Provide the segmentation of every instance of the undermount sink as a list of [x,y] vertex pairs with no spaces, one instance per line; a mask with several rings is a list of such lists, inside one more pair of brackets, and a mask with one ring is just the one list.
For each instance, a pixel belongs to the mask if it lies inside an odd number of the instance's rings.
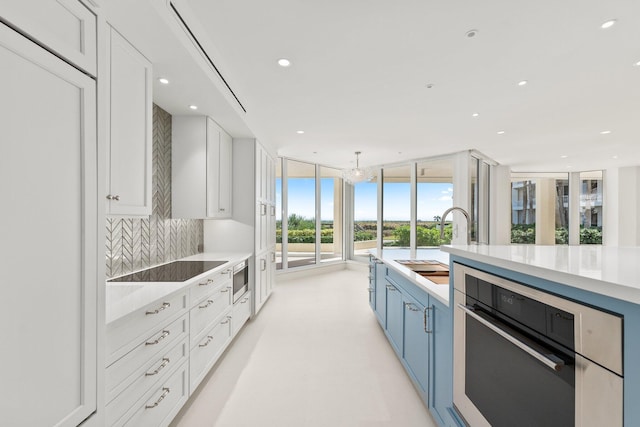
[[435,260],[394,260],[398,263],[437,284],[449,284],[449,267],[448,265]]

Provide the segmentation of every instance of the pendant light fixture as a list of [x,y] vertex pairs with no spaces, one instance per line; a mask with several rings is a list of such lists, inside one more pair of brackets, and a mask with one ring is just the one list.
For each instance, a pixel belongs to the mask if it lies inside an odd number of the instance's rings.
[[368,181],[372,179],[371,173],[368,171],[359,167],[359,155],[361,154],[360,150],[355,152],[356,158],[356,167],[352,169],[343,170],[343,178],[346,182],[353,183],[351,184],[366,181]]

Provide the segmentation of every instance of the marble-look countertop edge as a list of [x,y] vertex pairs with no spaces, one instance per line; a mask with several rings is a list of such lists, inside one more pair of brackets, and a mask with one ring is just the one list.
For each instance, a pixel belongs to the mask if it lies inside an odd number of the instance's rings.
[[[567,271],[549,266],[538,265],[518,260],[510,259],[492,254],[477,252],[478,248],[463,246],[441,246],[443,251],[455,256],[491,265],[535,277],[566,285],[578,289],[636,304],[640,304],[640,276],[637,284],[621,283],[617,281],[592,277],[588,275]],[[555,246],[547,246],[545,250],[550,252],[554,250]],[[638,255],[640,260],[640,248],[638,248]]]
[[196,283],[202,278],[215,272],[224,270],[246,259],[250,258],[253,254],[249,252],[217,252],[213,253],[202,253],[179,259],[180,260],[208,261],[215,260],[226,260],[227,263],[202,273],[184,282],[106,282],[105,324],[110,326],[138,310],[174,295],[187,289]]

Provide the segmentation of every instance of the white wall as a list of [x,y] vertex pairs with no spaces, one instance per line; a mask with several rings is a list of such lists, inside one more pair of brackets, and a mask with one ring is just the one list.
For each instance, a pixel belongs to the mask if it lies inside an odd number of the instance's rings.
[[606,169],[604,177],[604,188],[603,215],[604,219],[603,230],[603,244],[607,246],[640,246],[640,197],[639,193],[640,183],[640,166]]

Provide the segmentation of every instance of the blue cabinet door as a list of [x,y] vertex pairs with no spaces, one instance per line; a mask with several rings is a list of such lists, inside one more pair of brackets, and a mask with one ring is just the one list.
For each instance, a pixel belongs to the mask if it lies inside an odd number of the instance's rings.
[[402,292],[392,283],[388,280],[386,280],[386,301],[387,305],[386,320],[387,320],[386,327],[387,333],[393,348],[400,357],[402,357],[403,339],[403,299]]
[[450,409],[452,405],[453,394],[452,390],[453,368],[453,339],[452,310],[431,297],[431,314],[429,327],[432,332],[430,370],[430,380],[431,387],[430,392],[429,407],[434,417],[439,417],[442,425],[459,425],[457,421],[451,416]]
[[409,371],[413,376],[425,401],[427,401],[429,393],[429,348],[430,334],[429,323],[430,309],[422,304],[410,296],[405,294],[403,297],[404,308],[403,312],[404,318],[403,356]]
[[375,284],[374,288],[375,296],[375,307],[374,309],[379,322],[383,328],[386,328],[386,286],[385,280],[386,272],[386,268],[384,264],[380,262],[376,262],[375,267]]

